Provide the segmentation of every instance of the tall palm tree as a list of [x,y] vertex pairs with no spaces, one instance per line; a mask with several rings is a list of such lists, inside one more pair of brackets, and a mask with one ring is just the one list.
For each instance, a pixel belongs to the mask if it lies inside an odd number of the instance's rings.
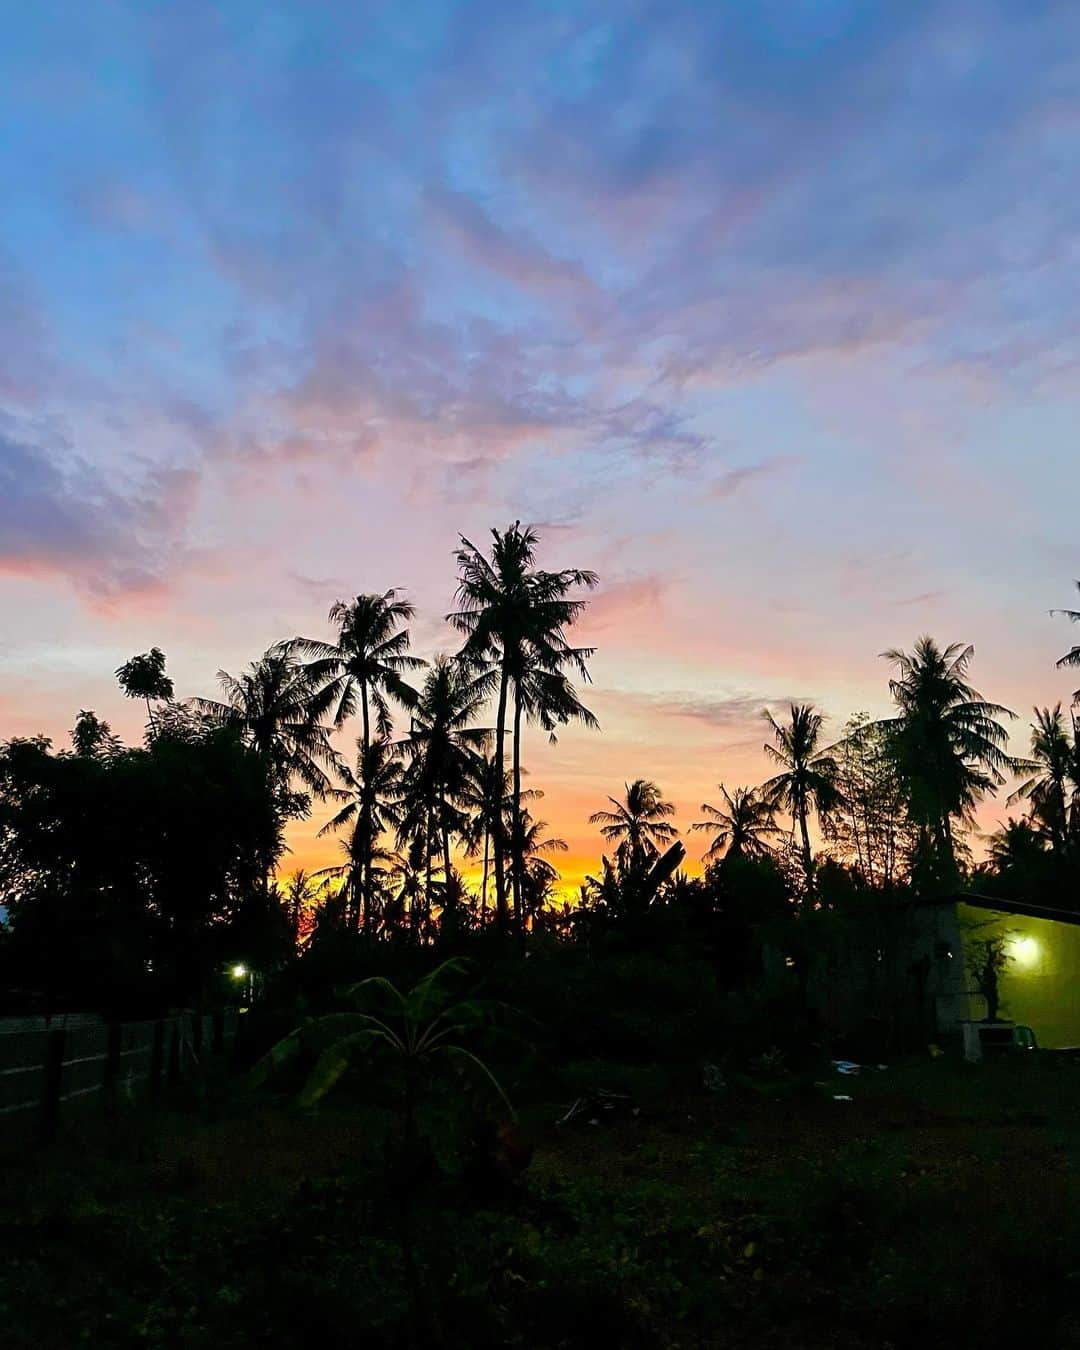
[[[360,594],[351,602],[339,601],[331,606],[327,620],[338,629],[335,643],[297,636],[281,645],[288,654],[308,658],[307,672],[318,688],[329,693],[334,707],[333,720],[336,727],[358,712],[361,718],[361,759],[371,747],[373,713],[377,736],[386,739],[392,732],[391,701],[409,709],[416,703],[416,692],[403,677],[407,672],[420,669],[425,663],[409,653],[411,638],[407,625],[416,612],[414,606],[392,589],[382,594]],[[362,837],[374,841],[370,802],[360,806],[364,819]],[[373,858],[368,856],[362,868],[362,885],[365,891],[371,891]]]
[[496,776],[495,760],[491,754],[481,753],[470,756],[466,779],[461,789],[460,802],[466,817],[463,834],[466,852],[471,857],[482,856],[482,872],[480,921],[482,928],[486,921],[493,818],[497,812],[502,812],[504,823],[510,802],[509,780],[504,772],[501,783]]
[[998,719],[1016,716],[1001,705],[989,703],[968,683],[967,675],[975,648],[954,642],[942,650],[931,637],[920,638],[910,654],[894,649],[883,654],[898,670],[889,686],[899,714],[885,722],[908,803],[908,811],[919,835],[921,852],[932,866],[935,884],[952,882],[956,869],[953,822],[968,820],[975,805],[985,794],[994,792],[1019,765],[1007,752],[1008,732]]
[[[535,568],[538,537],[533,529],[516,522],[504,531],[494,530],[490,559],[463,535],[455,555],[459,570],[456,611],[446,617],[466,638],[461,656],[478,667],[491,666],[497,671],[498,687],[494,755],[497,782],[505,769],[505,739],[509,698],[515,694],[515,721],[520,723],[517,703],[525,712],[530,671],[559,676],[569,667],[588,681],[587,660],[592,650],[570,647],[565,631],[583,610],[585,601],[571,593],[578,587],[592,588],[598,580],[592,571],[568,568],[556,573]],[[500,812],[492,819],[497,925],[504,934],[509,925],[506,891],[506,832]],[[520,820],[520,770],[513,788],[513,820]]]
[[1072,791],[1071,776],[1075,755],[1075,749],[1059,703],[1053,708],[1036,708],[1031,740],[1031,759],[1024,762],[1023,768],[1031,774],[1006,800],[1009,805],[1024,800],[1030,801],[1033,816],[1045,831],[1055,853],[1064,854],[1068,843],[1070,798]]
[[[486,923],[488,893],[491,867],[491,844],[494,832],[494,817],[500,812],[505,838],[510,836],[512,825],[513,799],[510,774],[503,772],[501,784],[497,778],[494,756],[487,751],[471,755],[466,779],[458,801],[466,816],[462,834],[467,856],[482,858],[482,875],[480,905],[481,927]],[[517,796],[522,804],[544,797],[542,790],[522,788]]]
[[523,809],[521,746],[522,742],[522,720],[537,724],[547,732],[551,743],[556,744],[558,727],[575,721],[590,729],[599,729],[599,723],[594,714],[582,704],[570,682],[562,672],[545,669],[537,660],[531,660],[519,671],[513,682],[514,705],[511,819],[510,824],[511,879],[514,921],[520,932],[523,922],[523,891],[526,881],[526,813]]
[[464,833],[467,821],[461,798],[466,795],[472,757],[488,743],[490,731],[472,725],[490,694],[494,673],[489,671],[475,672],[459,660],[441,654],[433,661],[412,711],[409,735],[402,746],[410,762],[404,781],[406,806],[400,829],[402,835],[422,833],[429,839],[429,856],[437,841],[441,848],[444,880],[451,876],[451,836]]
[[668,847],[680,831],[668,821],[675,811],[674,805],[664,799],[657,784],[649,780],[637,779],[624,786],[624,799],[608,798],[615,811],[602,810],[592,813],[588,823],[600,825],[603,839],[616,844],[616,858],[622,869],[635,874],[642,872],[646,864],[658,856],[661,846]]
[[703,858],[705,862],[712,863],[724,858],[762,858],[771,855],[772,849],[765,837],[779,833],[775,820],[775,807],[751,788],[737,788],[730,795],[722,782],[719,787],[725,805],[719,808],[706,803],[702,803],[701,810],[709,819],[693,823],[691,830],[710,832],[714,836]]
[[787,724],[780,724],[769,710],[762,713],[773,734],[773,744],[765,743],[765,753],[782,770],[763,784],[760,790],[763,799],[775,809],[788,809],[799,828],[803,863],[807,887],[813,883],[813,861],[808,822],[811,811],[815,809],[820,817],[826,816],[839,802],[839,793],[836,787],[837,765],[830,750],[820,746],[824,718],[813,706],[792,703]]
[[349,828],[350,832],[345,844],[348,862],[332,872],[342,877],[347,919],[355,928],[362,923],[364,933],[372,934],[374,901],[371,882],[380,838],[386,830],[399,828],[403,817],[403,769],[399,746],[381,737],[364,749],[359,741],[356,773],[344,767],[340,774],[345,784],[345,805],[319,830],[317,838]]
[[[220,670],[217,677],[226,698],[222,701],[197,698],[189,702],[194,711],[217,724],[233,727],[264,761],[276,789],[285,794],[292,783],[299,783],[305,791],[323,800],[334,791],[331,775],[340,772],[341,762],[329,739],[329,727],[324,723],[332,702],[329,691],[320,689],[307,670],[277,649],[271,649],[236,677]],[[306,808],[303,799],[291,804],[300,813]]]

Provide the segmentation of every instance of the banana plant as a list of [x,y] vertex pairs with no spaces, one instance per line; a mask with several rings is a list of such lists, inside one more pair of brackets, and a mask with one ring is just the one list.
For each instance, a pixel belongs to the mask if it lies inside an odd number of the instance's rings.
[[407,1140],[414,1136],[418,1084],[435,1073],[441,1063],[459,1061],[486,1082],[514,1116],[513,1107],[491,1069],[461,1041],[491,1025],[495,1008],[488,1002],[456,993],[469,967],[457,958],[445,961],[404,993],[385,977],[371,977],[342,990],[344,997],[360,1003],[379,1000],[381,1010],[337,1013],[307,1020],[274,1046],[250,1071],[249,1086],[256,1088],[266,1083],[278,1070],[303,1054],[319,1056],[296,1100],[301,1109],[316,1108],[354,1064],[377,1052],[389,1054],[401,1064],[404,1072],[404,1127]]

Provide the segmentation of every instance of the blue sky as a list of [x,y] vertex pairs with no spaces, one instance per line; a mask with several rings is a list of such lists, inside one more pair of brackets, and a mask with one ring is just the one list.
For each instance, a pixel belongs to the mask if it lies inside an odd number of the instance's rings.
[[926,632],[977,643],[976,683],[1019,711],[1069,695],[1075,681],[1052,666],[1073,636],[1047,610],[1068,601],[1080,560],[1076,529],[1080,12],[1074,5],[1029,3],[217,5],[35,4],[8,15],[0,73],[0,735],[43,728],[60,738],[79,707],[92,706],[134,734],[110,673],[132,651],[163,645],[183,692],[210,693],[217,667],[236,669],[284,633],[313,630],[338,595],[404,585],[421,605],[420,650],[446,645],[455,537],[520,517],[542,526],[548,560],[596,567],[604,583],[590,620],[597,647],[595,701],[606,731],[532,754],[564,833],[601,792],[638,773],[660,778],[688,814],[711,784],[761,775],[759,706],[792,695],[816,698],[834,718],[885,704],[887,671],[876,654]]

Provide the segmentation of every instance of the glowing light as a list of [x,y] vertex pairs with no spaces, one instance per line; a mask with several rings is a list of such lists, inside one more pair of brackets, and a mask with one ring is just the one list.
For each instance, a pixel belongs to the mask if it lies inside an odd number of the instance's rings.
[[1017,964],[1023,967],[1031,967],[1038,963],[1040,948],[1038,941],[1032,936],[1021,936],[1013,939],[1010,945],[1009,953]]
[[241,980],[247,976],[248,971],[246,966],[243,964],[237,964],[232,967],[231,973],[234,979]]

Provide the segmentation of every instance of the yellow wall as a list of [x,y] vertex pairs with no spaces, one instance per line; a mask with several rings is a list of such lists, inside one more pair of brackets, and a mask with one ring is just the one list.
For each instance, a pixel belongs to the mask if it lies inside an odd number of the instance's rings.
[[[1080,1046],[1080,925],[981,909],[960,903],[958,910],[965,945],[1003,932],[1008,938],[1007,947],[1011,960],[1000,978],[1001,1008],[998,1015],[1033,1029],[1040,1047],[1053,1048]],[[971,997],[971,1016],[984,1017],[986,1004],[980,996]]]

